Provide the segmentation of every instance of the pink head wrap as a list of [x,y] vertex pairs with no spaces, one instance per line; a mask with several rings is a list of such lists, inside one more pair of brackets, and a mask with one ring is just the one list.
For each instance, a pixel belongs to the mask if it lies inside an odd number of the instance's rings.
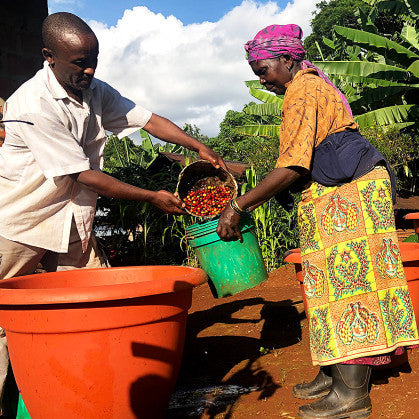
[[301,40],[303,32],[299,26],[294,24],[287,25],[271,25],[258,32],[252,41],[248,41],[245,45],[245,49],[247,52],[249,63],[253,61],[267,59],[276,58],[284,54],[288,54],[294,59],[300,61],[304,59],[305,53]]
[[320,69],[310,62],[304,59],[305,53],[301,40],[303,35],[302,29],[297,25],[291,24],[285,25],[272,25],[268,26],[257,33],[253,40],[249,41],[245,44],[245,49],[247,53],[247,58],[249,63],[254,61],[277,58],[283,55],[289,55],[295,60],[301,62],[301,69],[314,68],[318,74],[325,82],[333,87],[337,91],[350,115],[352,116],[352,112],[348,103],[345,97],[342,93],[328,78]]

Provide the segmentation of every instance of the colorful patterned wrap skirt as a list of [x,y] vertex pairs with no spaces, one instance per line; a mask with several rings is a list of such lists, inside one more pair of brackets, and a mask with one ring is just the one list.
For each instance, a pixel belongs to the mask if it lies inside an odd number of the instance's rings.
[[357,358],[389,353],[400,347],[419,343],[418,333],[411,301],[403,269],[395,225],[391,196],[391,188],[388,172],[379,165],[366,175],[351,182],[337,187],[326,187],[314,182],[310,183],[303,192],[298,209],[298,216],[301,244],[302,267],[309,322],[311,355],[314,365],[329,365]]

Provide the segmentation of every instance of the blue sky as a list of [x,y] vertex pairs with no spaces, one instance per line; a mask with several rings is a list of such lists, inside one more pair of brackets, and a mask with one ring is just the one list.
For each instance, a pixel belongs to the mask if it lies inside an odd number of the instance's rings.
[[108,83],[129,99],[159,115],[166,117],[182,128],[186,123],[198,126],[202,134],[212,137],[219,133],[219,126],[228,110],[241,111],[245,105],[251,101],[259,102],[251,96],[244,82],[255,78],[245,58],[244,44],[261,29],[271,24],[298,23],[306,37],[311,31],[310,22],[318,0],[291,0],[287,1],[249,0],[148,0],[141,1],[122,0],[48,0],[49,13],[61,11],[72,12],[86,21],[93,29],[99,40],[99,62],[95,76]]
[[[242,0],[144,0],[142,1],[134,0],[50,0],[48,1],[50,13],[61,11],[66,11],[71,12],[87,20],[95,20],[100,21],[110,26],[114,26],[122,15],[126,9],[131,9],[136,6],[146,6],[151,12],[163,14],[165,17],[173,15],[179,19],[185,24],[198,23],[206,21],[214,22],[219,20],[229,11],[242,3]],[[282,8],[286,6],[288,0],[281,0],[275,2]],[[268,3],[270,0],[261,0],[260,3]]]

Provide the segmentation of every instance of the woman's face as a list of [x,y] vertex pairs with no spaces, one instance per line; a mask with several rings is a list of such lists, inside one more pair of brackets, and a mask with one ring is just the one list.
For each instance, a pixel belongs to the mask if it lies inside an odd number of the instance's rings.
[[290,70],[292,67],[292,60],[282,56],[278,58],[255,61],[251,62],[250,65],[255,75],[259,77],[260,83],[268,90],[278,95],[284,94],[286,90],[285,84],[291,81],[292,77],[292,73]]

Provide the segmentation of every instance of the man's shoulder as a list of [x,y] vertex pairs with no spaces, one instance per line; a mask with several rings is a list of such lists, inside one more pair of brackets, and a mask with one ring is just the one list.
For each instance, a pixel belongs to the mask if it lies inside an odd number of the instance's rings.
[[19,87],[15,91],[7,100],[8,103],[12,103],[18,101],[31,99],[29,104],[31,103],[45,97],[49,93],[44,81],[42,77],[42,70],[39,70],[33,77],[26,81]]

